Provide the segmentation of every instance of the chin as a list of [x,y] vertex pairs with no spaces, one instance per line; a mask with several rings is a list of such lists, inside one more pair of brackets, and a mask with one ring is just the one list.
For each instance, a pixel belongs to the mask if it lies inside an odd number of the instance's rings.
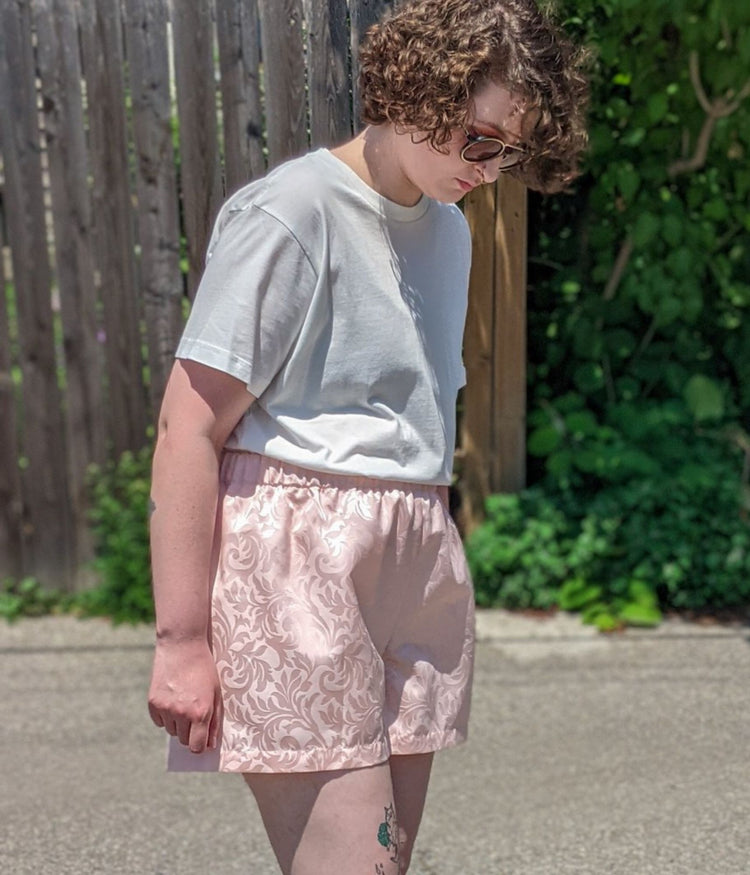
[[465,196],[465,192],[458,190],[452,190],[446,186],[441,188],[436,187],[432,188],[427,187],[423,190],[423,194],[435,201],[447,204],[453,204],[458,202]]
[[465,193],[459,193],[454,195],[431,195],[432,199],[439,202],[447,204],[454,204],[459,202],[466,196]]

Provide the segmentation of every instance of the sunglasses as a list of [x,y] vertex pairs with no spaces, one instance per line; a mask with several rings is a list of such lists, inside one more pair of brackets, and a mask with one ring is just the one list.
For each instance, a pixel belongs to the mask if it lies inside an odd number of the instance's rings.
[[520,164],[525,160],[527,153],[523,148],[506,143],[499,138],[473,134],[464,129],[467,140],[460,153],[461,160],[467,163],[480,163],[500,158],[500,171],[508,170]]

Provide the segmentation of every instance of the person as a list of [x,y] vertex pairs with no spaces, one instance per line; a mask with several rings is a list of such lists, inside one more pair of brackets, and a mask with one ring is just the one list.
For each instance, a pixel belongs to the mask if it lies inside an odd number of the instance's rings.
[[406,873],[423,810],[434,753],[466,738],[472,673],[473,597],[460,538],[448,511],[457,392],[464,380],[461,352],[470,262],[470,232],[456,204],[468,191],[507,172],[542,192],[560,191],[574,176],[585,142],[583,56],[529,0],[405,0],[369,30],[361,50],[362,132],[345,144],[290,160],[228,198],[217,217],[202,278],[163,400],[153,464],[151,527],[156,643],[149,699],[150,716],[170,735],[169,769],[241,772],[254,795],[281,869],[287,875]]

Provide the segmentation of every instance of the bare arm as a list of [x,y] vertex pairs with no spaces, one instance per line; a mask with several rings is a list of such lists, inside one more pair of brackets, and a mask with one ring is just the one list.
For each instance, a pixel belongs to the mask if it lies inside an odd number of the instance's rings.
[[221,702],[215,666],[208,645],[210,559],[218,493],[218,463],[222,447],[235,425],[254,400],[240,380],[195,362],[176,361],[164,396],[153,465],[151,508],[151,544],[157,639],[149,700],[149,711],[154,722],[198,753],[215,744],[221,716]]

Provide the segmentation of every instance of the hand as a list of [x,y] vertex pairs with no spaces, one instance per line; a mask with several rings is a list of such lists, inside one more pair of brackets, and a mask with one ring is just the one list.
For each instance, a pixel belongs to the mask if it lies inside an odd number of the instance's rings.
[[164,727],[168,734],[175,736],[195,754],[216,748],[223,712],[222,700],[217,670],[208,643],[201,641],[157,641],[149,697],[149,712],[152,720],[158,727]]

